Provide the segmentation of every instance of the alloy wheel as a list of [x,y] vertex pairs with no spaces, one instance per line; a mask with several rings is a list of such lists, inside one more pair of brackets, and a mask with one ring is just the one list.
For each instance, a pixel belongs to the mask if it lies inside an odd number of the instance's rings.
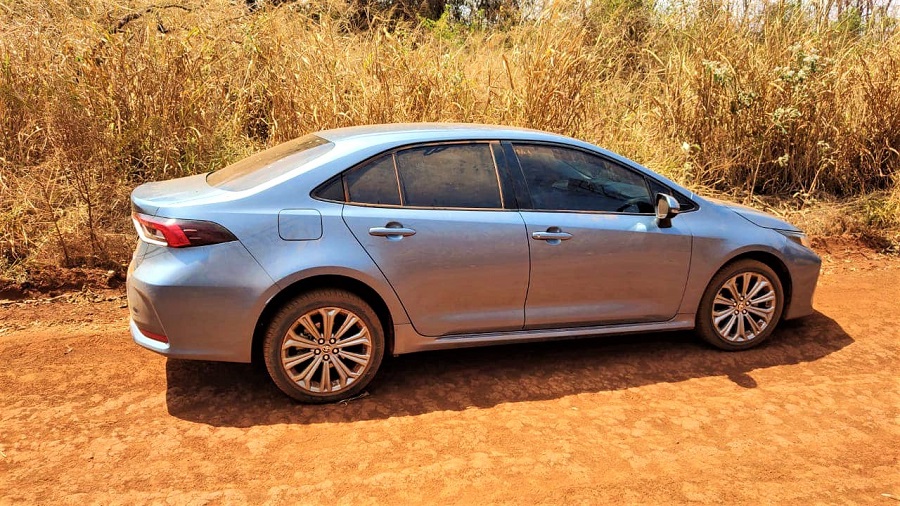
[[742,272],[731,277],[721,286],[715,297],[712,307],[712,315],[713,327],[720,337],[730,342],[739,343],[750,341],[760,335],[770,324],[776,311],[777,295],[771,280],[763,274],[756,272]]
[[283,339],[281,349],[281,364],[290,379],[303,390],[312,394],[332,394],[347,389],[363,375],[369,366],[372,356],[372,342],[369,329],[361,318],[351,311],[337,307],[326,307],[312,310],[304,314],[291,325]]

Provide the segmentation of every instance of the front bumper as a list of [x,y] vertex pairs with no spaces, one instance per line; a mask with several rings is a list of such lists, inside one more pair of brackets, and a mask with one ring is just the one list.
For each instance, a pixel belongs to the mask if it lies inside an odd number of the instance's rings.
[[[142,244],[130,265],[127,278],[127,293],[131,318],[130,331],[136,344],[167,357],[249,363],[255,326],[266,301],[275,290],[275,283],[262,269],[241,243],[234,241],[216,245],[178,249]],[[166,335],[168,343],[153,339],[146,334]]]
[[798,245],[792,245],[788,266],[791,277],[791,287],[792,291],[789,305],[785,311],[783,319],[788,320],[805,316],[814,313],[813,298],[821,268],[821,260],[813,251]]

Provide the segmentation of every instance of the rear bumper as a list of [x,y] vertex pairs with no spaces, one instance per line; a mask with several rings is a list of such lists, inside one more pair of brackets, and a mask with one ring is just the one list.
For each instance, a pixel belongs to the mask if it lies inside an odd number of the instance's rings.
[[[269,294],[275,291],[274,283],[242,245],[235,241],[216,245],[179,249],[149,246],[143,256],[136,255],[128,269],[127,292],[131,319],[130,332],[136,344],[167,357],[236,362],[249,362],[255,325]],[[166,336],[168,343],[151,338],[147,334]]]

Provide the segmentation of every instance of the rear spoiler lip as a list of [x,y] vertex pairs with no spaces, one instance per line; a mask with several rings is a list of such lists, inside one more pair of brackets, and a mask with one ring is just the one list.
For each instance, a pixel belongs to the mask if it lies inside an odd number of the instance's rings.
[[133,212],[135,212],[151,216],[156,216],[160,206],[154,205],[147,201],[136,197],[132,193],[131,200],[131,208]]

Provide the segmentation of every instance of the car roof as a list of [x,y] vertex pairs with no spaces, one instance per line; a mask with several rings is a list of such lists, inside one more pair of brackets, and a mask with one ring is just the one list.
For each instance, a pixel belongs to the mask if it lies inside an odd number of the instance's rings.
[[572,143],[576,139],[537,130],[515,127],[461,123],[399,123],[397,124],[381,124],[341,128],[321,131],[314,134],[336,143],[349,142],[358,145],[372,144],[372,145],[405,140],[409,142],[421,142],[472,139],[507,139],[561,141]]

